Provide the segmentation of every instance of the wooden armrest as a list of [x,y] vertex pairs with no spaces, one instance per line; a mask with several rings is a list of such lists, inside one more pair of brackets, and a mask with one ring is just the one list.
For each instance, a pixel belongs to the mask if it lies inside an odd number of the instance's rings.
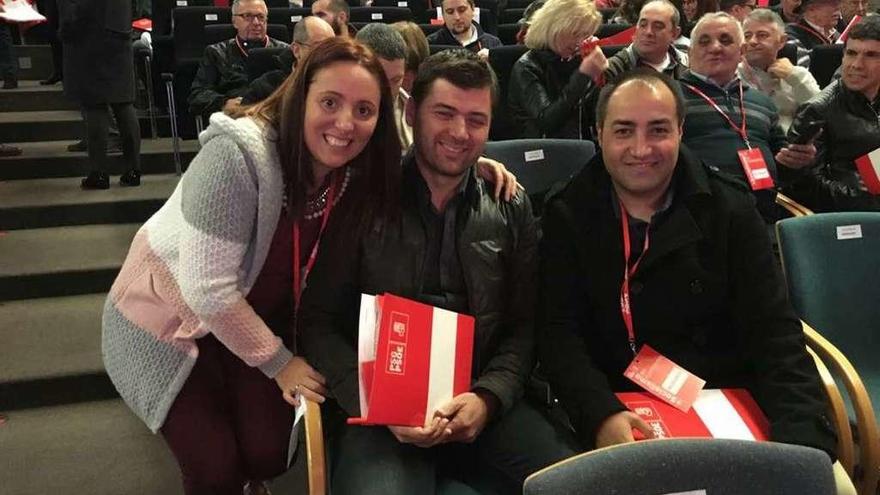
[[860,468],[854,479],[859,495],[875,495],[880,474],[880,438],[871,400],[858,373],[843,353],[820,334],[806,323],[802,322],[805,336],[808,344],[830,369],[832,373],[842,380],[852,403],[856,418],[859,434]]
[[776,203],[784,208],[795,217],[813,215],[814,212],[785,195],[777,192],[776,199]]
[[305,415],[305,433],[306,441],[308,480],[308,491],[309,495],[325,495],[327,491],[326,488],[326,465],[322,421],[320,407],[319,403],[306,399],[307,403]]
[[838,459],[848,475],[852,480],[854,471],[854,443],[848,414],[842,394],[836,384],[833,376],[821,359],[808,345],[807,352],[812,356],[824,385],[829,403],[830,418],[837,431],[838,440],[836,452]]

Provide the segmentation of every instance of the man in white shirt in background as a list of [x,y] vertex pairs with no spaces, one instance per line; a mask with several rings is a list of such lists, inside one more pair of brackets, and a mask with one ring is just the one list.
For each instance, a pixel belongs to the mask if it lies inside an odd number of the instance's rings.
[[786,42],[785,26],[779,15],[769,9],[757,9],[749,14],[743,22],[745,40],[744,57],[738,68],[737,75],[754,88],[768,95],[779,110],[779,124],[786,133],[799,107],[821,91],[815,79],[806,68],[796,66],[786,57],[778,58],[778,54]]

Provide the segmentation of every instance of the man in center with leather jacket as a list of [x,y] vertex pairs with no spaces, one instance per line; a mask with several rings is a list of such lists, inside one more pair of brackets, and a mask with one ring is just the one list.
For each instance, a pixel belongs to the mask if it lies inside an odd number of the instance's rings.
[[[304,352],[326,378],[331,397],[322,408],[330,432],[331,476],[334,494],[435,493],[437,485],[450,477],[465,483],[473,481],[460,476],[498,472],[503,494],[517,491],[528,474],[575,453],[573,438],[523,399],[524,385],[534,365],[533,335],[537,258],[537,229],[528,198],[519,190],[511,202],[495,202],[488,187],[473,169],[488,137],[492,104],[496,94],[494,73],[478,55],[460,48],[434,54],[421,65],[405,114],[414,131],[414,148],[404,159],[399,215],[357,236],[357,240],[330,241],[337,233],[327,228],[329,251],[323,252],[310,277],[299,317]],[[339,416],[360,417],[357,368],[358,302],[361,293],[381,294],[386,292],[475,317],[473,363],[470,391],[457,396],[436,411],[432,421],[422,427],[344,425]]]

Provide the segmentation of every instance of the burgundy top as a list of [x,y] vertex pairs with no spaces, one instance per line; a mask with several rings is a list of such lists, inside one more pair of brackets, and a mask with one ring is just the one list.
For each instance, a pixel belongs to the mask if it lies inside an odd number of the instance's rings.
[[[293,246],[293,219],[283,207],[264,265],[251,291],[245,299],[275,334],[281,337],[287,347],[295,353],[293,278],[292,266]],[[299,264],[299,269],[303,268],[317,240],[322,220],[320,214],[317,218],[301,221],[301,250]]]

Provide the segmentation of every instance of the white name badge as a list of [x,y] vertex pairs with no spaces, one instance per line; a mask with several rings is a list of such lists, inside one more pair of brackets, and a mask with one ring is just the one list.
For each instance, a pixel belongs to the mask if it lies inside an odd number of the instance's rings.
[[303,17],[299,15],[295,15],[297,16],[291,16],[290,21],[294,23],[297,22],[301,21]]
[[371,15],[371,19],[374,20],[382,20],[383,18],[383,14],[381,13],[372,13]]
[[205,14],[205,20],[208,21],[217,21],[218,19],[218,15],[216,14]]
[[177,0],[176,2],[176,6],[180,7],[184,6],[188,6],[188,1],[186,0]]
[[398,3],[397,1],[397,6],[400,7],[408,7],[408,2],[406,1],[399,1]]

